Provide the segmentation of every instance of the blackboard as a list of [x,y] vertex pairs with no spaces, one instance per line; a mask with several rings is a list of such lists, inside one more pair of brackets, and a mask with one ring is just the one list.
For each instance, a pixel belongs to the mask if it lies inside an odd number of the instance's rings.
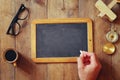
[[33,61],[38,62],[76,62],[76,56],[77,58],[80,54],[80,50],[89,51],[93,51],[92,40],[92,23],[90,19],[79,19],[81,18],[75,19],[71,19],[71,18],[69,19],[50,19],[36,20],[32,22],[31,31],[31,39],[32,57]]

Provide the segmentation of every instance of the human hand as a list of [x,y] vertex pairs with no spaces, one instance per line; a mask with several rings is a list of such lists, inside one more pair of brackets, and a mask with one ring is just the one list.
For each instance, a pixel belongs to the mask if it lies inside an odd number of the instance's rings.
[[78,63],[78,72],[80,80],[96,80],[97,77],[100,71],[101,67],[101,65],[96,56],[94,53],[90,53],[83,51],[82,50],[80,56],[77,61]]

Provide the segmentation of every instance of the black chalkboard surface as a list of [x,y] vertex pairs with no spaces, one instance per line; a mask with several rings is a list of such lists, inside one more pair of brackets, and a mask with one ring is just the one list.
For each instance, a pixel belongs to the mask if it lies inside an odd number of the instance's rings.
[[35,62],[76,62],[76,56],[77,58],[80,54],[80,50],[88,51],[92,51],[93,48],[92,43],[92,27],[90,19],[51,19],[53,20],[47,19],[43,19],[45,20],[36,20],[32,23],[31,34],[32,32],[31,38],[32,46],[31,44],[32,50],[32,57]]

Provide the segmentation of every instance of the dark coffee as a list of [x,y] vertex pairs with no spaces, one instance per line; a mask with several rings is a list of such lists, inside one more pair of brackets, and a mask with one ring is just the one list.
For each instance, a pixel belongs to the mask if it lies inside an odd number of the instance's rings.
[[13,50],[8,50],[5,54],[5,59],[9,61],[14,61],[16,59],[17,55],[15,51]]

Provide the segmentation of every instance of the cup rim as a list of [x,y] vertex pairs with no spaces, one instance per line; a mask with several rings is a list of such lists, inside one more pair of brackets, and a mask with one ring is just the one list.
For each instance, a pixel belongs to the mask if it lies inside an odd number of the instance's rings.
[[[10,49],[6,49],[3,54],[3,58],[6,62],[11,63],[13,63],[17,61],[18,57],[18,53],[15,49],[9,48]],[[11,50],[15,52],[16,53],[16,57],[13,61],[9,61],[5,58],[5,54],[7,53],[7,51]]]

